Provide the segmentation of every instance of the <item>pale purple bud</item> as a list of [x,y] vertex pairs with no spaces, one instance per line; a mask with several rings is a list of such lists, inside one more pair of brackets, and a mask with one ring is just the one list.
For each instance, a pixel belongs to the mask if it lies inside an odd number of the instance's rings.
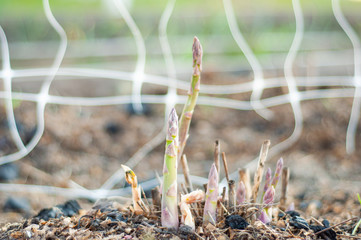
[[271,220],[270,218],[264,210],[263,210],[259,216],[258,219],[264,223],[265,224],[267,224],[272,221]]
[[277,163],[274,177],[273,178],[271,185],[272,185],[275,189],[280,178],[282,173],[283,163],[283,158],[280,158]]
[[263,198],[263,204],[264,204],[268,205],[273,203],[275,194],[275,190],[273,186],[272,186],[268,188]]
[[237,205],[244,203],[246,198],[246,189],[244,184],[243,181],[240,181],[238,185],[237,190],[236,197]]
[[265,194],[267,190],[271,184],[272,176],[272,172],[271,168],[268,168],[265,176],[265,181],[263,194]]
[[293,201],[288,207],[286,211],[286,212],[289,211],[294,211],[295,210],[295,206]]
[[193,48],[192,46],[193,54],[193,69],[194,67],[193,75],[199,75],[202,70],[202,56],[203,54],[202,47],[198,38],[196,37],[194,37]]
[[213,163],[209,174],[208,181],[206,197],[204,208],[203,223],[209,222],[214,223],[213,221],[217,222],[216,221],[216,214],[218,195],[218,174],[217,169],[214,163]]

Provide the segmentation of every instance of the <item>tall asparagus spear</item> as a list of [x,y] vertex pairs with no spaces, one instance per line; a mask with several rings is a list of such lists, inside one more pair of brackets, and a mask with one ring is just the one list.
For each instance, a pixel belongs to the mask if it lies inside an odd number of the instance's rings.
[[181,117],[179,123],[179,141],[178,158],[178,162],[182,155],[188,137],[188,133],[191,120],[196,103],[198,95],[200,88],[200,74],[202,70],[202,47],[197,37],[194,37],[193,48],[193,72],[190,90],[188,92],[188,98],[186,103],[184,106]]
[[211,169],[209,173],[208,181],[207,190],[204,208],[203,221],[204,224],[210,222],[214,224],[216,224],[216,215],[218,192],[218,173],[215,165],[213,162]]
[[166,139],[166,147],[164,159],[163,174],[163,183],[161,209],[161,218],[162,226],[169,228],[178,229],[179,220],[178,219],[177,194],[177,161],[178,139],[178,117],[174,108],[173,108],[170,113],[168,120],[167,132]]

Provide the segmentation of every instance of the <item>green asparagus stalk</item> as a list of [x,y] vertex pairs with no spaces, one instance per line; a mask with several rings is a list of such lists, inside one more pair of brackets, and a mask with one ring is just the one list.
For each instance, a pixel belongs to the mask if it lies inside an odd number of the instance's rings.
[[161,211],[161,218],[162,226],[169,228],[178,229],[179,220],[178,219],[177,192],[177,165],[178,131],[178,117],[174,108],[173,108],[170,113],[168,120],[167,133],[166,138],[166,142],[163,171],[163,177]]
[[274,187],[271,185],[267,190],[263,197],[263,204],[267,205],[265,207],[262,211],[259,217],[259,220],[266,224],[272,221],[272,205],[274,201],[275,191]]
[[203,219],[203,223],[205,224],[210,222],[211,223],[216,224],[216,214],[218,195],[218,173],[215,165],[213,162],[211,169],[209,173],[207,189],[206,197],[205,201]]
[[197,37],[194,37],[193,48],[193,72],[191,84],[190,89],[188,92],[188,98],[186,103],[184,106],[181,117],[179,123],[179,139],[178,158],[178,162],[182,155],[188,137],[188,133],[193,113],[195,107],[199,92],[200,88],[200,74],[202,70],[202,48],[200,43]]

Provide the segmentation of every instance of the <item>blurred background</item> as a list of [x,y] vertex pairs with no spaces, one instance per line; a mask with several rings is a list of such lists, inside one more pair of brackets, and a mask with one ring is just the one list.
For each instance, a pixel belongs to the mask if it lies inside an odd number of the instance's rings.
[[[270,139],[272,148],[267,166],[274,166],[277,159],[282,156],[291,170],[292,196],[328,192],[330,186],[359,192],[360,174],[360,131],[359,126],[361,67],[361,46],[359,38],[361,31],[360,1],[333,0],[305,1],[278,0],[272,1],[203,1],[89,0],[68,1],[64,0],[1,0],[0,7],[1,68],[0,73],[0,191],[1,223],[32,215],[42,208],[51,206],[69,198],[81,198],[85,206],[98,198],[110,195],[128,195],[121,190],[124,184],[122,171],[116,172],[122,162],[133,168],[142,182],[154,179],[157,171],[161,176],[164,150],[164,119],[170,107],[176,105],[177,113],[181,113],[192,72],[192,45],[194,35],[199,38],[203,46],[203,67],[200,96],[192,121],[188,143],[185,149],[192,175],[206,177],[213,160],[214,141],[219,138],[222,151],[226,151],[229,167],[233,171],[245,166],[253,168],[263,140]],[[117,191],[109,191],[113,186]]]

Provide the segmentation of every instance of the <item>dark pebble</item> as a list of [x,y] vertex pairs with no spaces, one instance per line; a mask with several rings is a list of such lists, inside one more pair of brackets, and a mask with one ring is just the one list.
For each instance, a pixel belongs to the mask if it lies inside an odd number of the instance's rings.
[[65,216],[69,217],[73,216],[78,213],[81,208],[77,201],[75,200],[70,200],[62,204],[56,205],[56,207],[57,207],[62,211]]
[[6,201],[3,207],[3,210],[6,212],[16,212],[27,213],[31,211],[31,207],[28,199],[27,198],[17,197],[9,197]]
[[293,211],[294,210],[290,211],[286,211],[285,213],[281,212],[278,214],[278,216],[280,219],[286,217],[286,218],[289,217],[293,217],[300,216],[300,213],[296,212],[298,211]]
[[109,122],[105,124],[104,129],[107,134],[111,136],[114,136],[123,132],[123,127],[118,123],[113,122]]
[[226,217],[226,221],[225,222],[226,226],[231,228],[234,229],[244,229],[250,224],[248,223],[247,223],[245,219],[238,215],[230,215]]
[[182,239],[187,239],[196,240],[197,238],[197,237],[193,230],[190,226],[182,225],[181,225],[178,230],[178,236]]
[[298,216],[297,216],[290,218],[290,225],[296,227],[294,228],[303,229],[309,230],[310,229],[308,224],[305,219],[302,218]]
[[37,214],[34,218],[42,219],[47,221],[52,218],[59,218],[63,216],[69,217],[73,216],[78,213],[81,208],[77,201],[73,200],[69,200],[71,201],[68,201],[63,204],[56,205],[55,207],[43,209]]
[[8,181],[16,179],[19,175],[19,170],[18,166],[13,163],[6,163],[8,164],[0,165],[0,180],[4,181]]
[[59,218],[63,216],[65,216],[64,215],[59,208],[55,207],[51,207],[53,208],[46,208],[41,210],[34,218],[41,219],[48,221],[50,219],[55,218]]
[[142,115],[140,114],[147,115],[145,116],[151,115],[152,111],[151,112],[151,108],[149,104],[144,104],[144,103],[142,104],[143,110],[142,112],[136,112],[134,108],[133,104],[127,104],[126,106],[126,110],[128,114],[133,115]]
[[121,213],[117,211],[113,211],[107,214],[107,219],[109,219],[113,222],[126,222],[127,220],[127,219],[123,217],[122,213]]
[[[324,239],[336,240],[337,235],[335,231],[331,229],[328,230],[317,235],[321,238]],[[328,221],[326,219],[322,221],[322,222],[324,226],[315,225],[311,225],[309,226],[311,230],[312,230],[316,233],[321,231],[331,226],[330,225]]]

